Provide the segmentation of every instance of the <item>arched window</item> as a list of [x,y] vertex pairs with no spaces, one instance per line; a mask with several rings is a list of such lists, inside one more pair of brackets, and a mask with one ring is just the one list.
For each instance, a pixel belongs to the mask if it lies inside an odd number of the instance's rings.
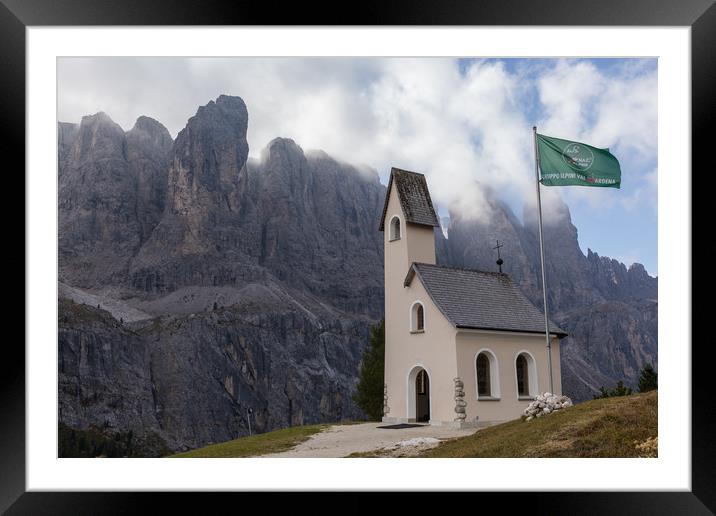
[[476,366],[477,370],[478,397],[492,397],[490,373],[490,361],[486,353],[480,353],[477,358]]
[[401,231],[400,220],[398,216],[394,216],[391,220],[390,225],[390,240],[397,240],[401,238]]
[[425,318],[424,307],[420,302],[416,301],[411,308],[411,332],[424,332],[425,322]]
[[536,364],[534,358],[530,353],[523,351],[518,354],[515,362],[517,386],[518,398],[532,398],[538,393],[537,374]]
[[478,352],[475,360],[476,374],[477,396],[478,400],[500,400],[499,370],[496,356],[490,350],[484,349]]

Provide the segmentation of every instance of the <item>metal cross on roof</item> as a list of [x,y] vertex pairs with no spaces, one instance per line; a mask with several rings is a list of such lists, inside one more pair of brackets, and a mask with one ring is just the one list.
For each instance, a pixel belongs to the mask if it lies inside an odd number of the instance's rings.
[[496,240],[496,246],[492,249],[496,249],[498,254],[498,258],[496,262],[499,268],[499,272],[502,273],[502,264],[505,262],[501,259],[500,252],[500,248],[504,245],[499,243],[499,240]]

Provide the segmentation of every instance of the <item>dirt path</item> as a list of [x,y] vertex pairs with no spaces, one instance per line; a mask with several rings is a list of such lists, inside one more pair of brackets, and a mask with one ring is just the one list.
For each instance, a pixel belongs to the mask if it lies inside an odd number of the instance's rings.
[[324,431],[314,435],[308,440],[285,452],[265,455],[261,457],[327,457],[332,458],[345,457],[355,452],[368,452],[385,448],[391,448],[386,454],[395,456],[406,455],[437,445],[440,440],[466,436],[474,433],[477,429],[457,429],[446,427],[425,426],[397,429],[389,429],[377,428],[389,424],[372,422],[352,425],[341,425],[333,426]]

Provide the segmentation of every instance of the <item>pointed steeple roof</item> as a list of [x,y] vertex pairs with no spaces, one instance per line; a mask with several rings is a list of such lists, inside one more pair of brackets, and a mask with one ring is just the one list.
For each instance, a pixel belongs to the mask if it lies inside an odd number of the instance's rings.
[[431,200],[425,176],[421,174],[392,167],[386,195],[383,212],[379,228],[380,232],[384,230],[384,225],[391,189],[396,188],[401,207],[405,216],[406,222],[430,226],[439,227],[438,219]]

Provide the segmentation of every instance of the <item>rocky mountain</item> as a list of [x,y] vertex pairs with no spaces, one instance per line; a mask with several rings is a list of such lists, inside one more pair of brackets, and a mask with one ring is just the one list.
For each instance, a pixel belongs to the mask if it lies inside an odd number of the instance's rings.
[[243,302],[215,310],[209,310],[186,316],[164,316],[132,323],[123,323],[101,308],[60,299],[59,340],[59,419],[66,426],[75,429],[95,428],[105,432],[109,439],[119,433],[132,432],[134,453],[139,456],[156,456],[169,451],[181,450],[229,440],[248,433],[249,416],[254,433],[287,426],[356,418],[361,415],[349,397],[355,388],[357,369],[370,325],[358,319],[327,315],[319,321],[287,295],[279,299],[271,292],[257,293],[247,292]]
[[104,113],[84,117],[79,125],[59,124],[58,225],[60,280],[85,288],[94,288],[122,282],[127,276],[130,262],[156,224],[163,207],[166,188],[166,159],[172,140],[167,130],[159,123],[146,117],[140,117],[134,128],[126,133]]
[[246,106],[239,97],[222,96],[199,109],[173,142],[161,124],[144,116],[126,133],[103,113],[84,118],[79,126],[61,124],[59,134],[60,302],[60,422],[77,431],[92,428],[111,436],[132,432],[137,454],[156,454],[230,439],[248,433],[247,408],[254,410],[253,430],[263,431],[288,425],[359,417],[359,412],[351,399],[369,329],[381,316],[383,299],[382,238],[376,227],[385,192],[375,171],[355,168],[320,152],[306,153],[290,139],[275,138],[255,161],[248,158]]
[[[383,238],[377,227],[386,190],[375,171],[353,167],[318,151],[305,152],[292,139],[276,138],[254,159],[247,156],[248,109],[241,98],[222,95],[199,109],[173,141],[161,123],[143,116],[126,132],[103,113],[84,117],[80,124],[58,124],[59,236],[59,411],[63,443],[79,443],[99,434],[122,446],[127,456],[153,456],[231,439],[248,433],[247,409],[253,409],[252,429],[260,432],[289,425],[360,417],[351,399],[370,326],[383,317]],[[622,378],[629,380],[646,360],[656,363],[656,283],[639,264],[627,269],[621,262],[580,251],[566,205],[560,221],[546,228],[547,249],[559,250],[559,260],[549,259],[550,303],[554,316],[570,335],[563,348],[564,389],[576,399],[588,399],[594,389]],[[494,239],[500,239],[506,269],[538,306],[542,306],[535,220],[527,211],[523,225],[502,202],[492,197],[490,222],[463,220],[458,213],[451,213],[447,236],[436,227],[438,262],[494,270]]]

